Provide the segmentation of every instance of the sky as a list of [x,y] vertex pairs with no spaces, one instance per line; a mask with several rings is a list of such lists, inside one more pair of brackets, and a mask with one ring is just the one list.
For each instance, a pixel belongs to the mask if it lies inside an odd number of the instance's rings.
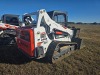
[[68,21],[71,22],[86,22],[84,23],[96,22],[100,23],[100,0],[0,0],[0,16],[4,14],[14,14],[23,15],[24,13],[28,13],[36,11],[42,9],[46,9],[46,11],[57,10],[63,11],[67,11],[68,13]]

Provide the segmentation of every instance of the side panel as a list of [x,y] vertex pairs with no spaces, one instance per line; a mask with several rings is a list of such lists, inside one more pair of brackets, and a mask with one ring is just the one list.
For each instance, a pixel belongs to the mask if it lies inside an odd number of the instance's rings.
[[32,57],[34,57],[34,52],[35,48],[34,45],[35,47],[34,40],[34,31],[31,29],[17,29],[17,44],[19,49],[20,49],[27,54]]
[[48,47],[52,40],[49,39],[47,34],[44,28],[45,27],[40,26],[42,27],[34,28],[35,43],[35,48],[37,48],[41,46],[43,47],[44,54],[45,54],[48,48]]

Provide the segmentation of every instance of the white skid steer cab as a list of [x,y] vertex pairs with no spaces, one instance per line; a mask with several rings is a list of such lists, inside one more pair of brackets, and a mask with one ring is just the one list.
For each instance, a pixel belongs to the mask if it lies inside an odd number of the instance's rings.
[[43,58],[45,57],[47,61],[54,62],[61,57],[66,54],[77,49],[80,49],[81,47],[82,39],[81,39],[78,37],[80,29],[78,28],[68,28],[67,25],[67,14],[65,12],[55,11],[46,12],[46,10],[42,9],[37,12],[29,13],[23,15],[23,21],[25,24],[25,26],[19,27],[17,30],[17,41],[16,39],[17,43],[18,49],[22,51],[26,56],[27,54],[30,58],[34,58],[38,59]]
[[19,15],[9,14],[5,14],[3,15],[2,16],[0,22],[0,46],[3,45],[7,45],[14,44],[15,43],[16,31],[16,30],[19,26],[20,21],[19,20]]

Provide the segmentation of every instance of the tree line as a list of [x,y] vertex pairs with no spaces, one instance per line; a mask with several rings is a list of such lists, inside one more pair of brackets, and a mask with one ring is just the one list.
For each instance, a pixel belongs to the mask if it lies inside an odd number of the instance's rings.
[[100,25],[100,23],[95,22],[91,23],[87,23],[79,22],[68,22],[68,24],[89,24],[96,25]]

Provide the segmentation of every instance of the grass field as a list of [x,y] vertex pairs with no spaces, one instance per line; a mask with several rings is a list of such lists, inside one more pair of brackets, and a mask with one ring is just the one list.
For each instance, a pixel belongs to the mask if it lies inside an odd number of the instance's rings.
[[63,60],[58,62],[54,64],[47,63],[46,64],[44,60],[30,60],[21,53],[15,48],[7,47],[1,47],[0,50],[0,75],[100,75],[100,25],[72,25],[78,27],[78,28],[82,28],[81,29],[80,37],[84,39],[84,41],[85,47],[83,49],[75,51],[75,52],[68,57],[64,58]]

